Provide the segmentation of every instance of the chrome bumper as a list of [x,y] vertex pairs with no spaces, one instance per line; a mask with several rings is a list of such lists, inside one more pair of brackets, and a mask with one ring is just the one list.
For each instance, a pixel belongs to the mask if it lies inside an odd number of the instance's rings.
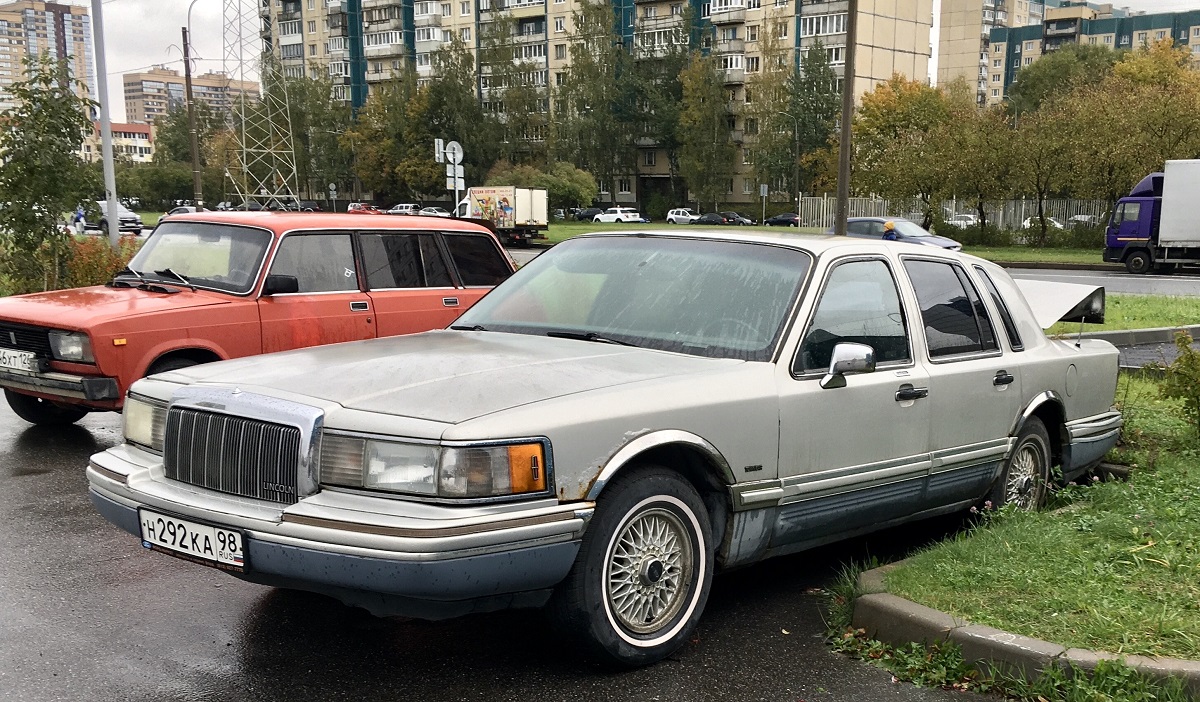
[[14,372],[0,369],[0,387],[21,391],[51,395],[80,400],[99,401],[120,399],[116,378],[84,376],[55,372],[46,372],[34,374]]
[[1121,413],[1116,410],[1066,423],[1067,437],[1064,443],[1062,466],[1064,479],[1070,480],[1097,464],[1111,448],[1119,441],[1123,420]]
[[159,457],[125,444],[93,456],[87,470],[92,502],[109,521],[140,538],[137,511],[140,507],[244,531],[247,571],[233,575],[254,582],[322,593],[381,615],[399,615],[438,619],[478,611],[543,604],[556,584],[566,577],[575,559],[584,530],[593,513],[595,503],[559,504],[552,497],[527,503],[461,506],[446,506],[348,492],[324,491],[288,506],[211,492],[164,479]]

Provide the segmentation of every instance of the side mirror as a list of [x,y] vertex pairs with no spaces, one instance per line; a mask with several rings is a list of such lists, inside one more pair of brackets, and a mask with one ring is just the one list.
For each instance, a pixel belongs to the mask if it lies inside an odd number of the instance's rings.
[[831,355],[831,362],[828,372],[819,383],[821,387],[826,389],[843,387],[847,384],[844,375],[851,374],[874,373],[876,364],[874,351],[872,347],[863,344],[843,342],[836,345]]
[[297,293],[299,292],[298,280],[296,276],[286,275],[272,274],[267,276],[262,293],[265,296],[280,294]]

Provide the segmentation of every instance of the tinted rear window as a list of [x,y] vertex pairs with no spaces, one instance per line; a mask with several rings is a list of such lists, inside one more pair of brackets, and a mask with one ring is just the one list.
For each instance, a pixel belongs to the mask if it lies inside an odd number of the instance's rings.
[[452,259],[458,270],[464,286],[494,286],[505,280],[511,273],[509,266],[491,238],[484,235],[460,234],[446,234],[445,240]]

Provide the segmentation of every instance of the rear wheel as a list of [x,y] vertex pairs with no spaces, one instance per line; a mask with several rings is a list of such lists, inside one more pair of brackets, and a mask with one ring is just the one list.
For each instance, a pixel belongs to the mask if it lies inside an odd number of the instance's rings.
[[1000,480],[993,489],[989,497],[993,507],[998,508],[1011,503],[1023,510],[1036,510],[1044,503],[1049,481],[1051,456],[1049,435],[1042,421],[1032,416],[1021,429],[1014,448],[1007,461]]
[[1130,253],[1125,260],[1125,265],[1129,273],[1136,274],[1143,274],[1148,272],[1153,263],[1148,251],[1140,250]]
[[5,389],[6,399],[10,407],[19,417],[32,424],[49,426],[73,424],[90,412],[87,408],[57,402],[19,393]]
[[678,474],[661,467],[643,467],[623,477],[603,493],[597,502],[596,514],[585,533],[578,557],[568,577],[560,584],[548,608],[559,630],[603,662],[629,667],[651,664],[669,655],[687,640],[699,619],[709,593],[713,570],[713,547],[710,523],[702,501],[693,486]]

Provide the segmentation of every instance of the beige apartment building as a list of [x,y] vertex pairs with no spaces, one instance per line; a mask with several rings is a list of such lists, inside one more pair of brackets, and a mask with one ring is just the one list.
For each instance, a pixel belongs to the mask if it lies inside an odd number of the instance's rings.
[[1045,3],[1038,0],[942,0],[938,53],[937,84],[944,85],[961,78],[974,85],[980,105],[986,102],[992,75],[1002,66],[993,65],[995,60],[990,51],[990,38],[992,29],[998,27],[1010,28],[1042,24],[1046,10]]
[[[153,161],[154,151],[154,127],[150,124],[122,123],[111,123],[114,157],[119,160],[126,160],[136,163],[149,163]],[[98,122],[93,122],[93,128],[83,142],[78,153],[81,159],[88,162],[101,160],[101,141],[100,126]]]
[[82,84],[78,91],[82,97],[96,98],[90,17],[86,7],[33,0],[0,1],[0,109],[14,107],[14,102],[6,87],[23,76],[23,59],[29,55],[48,54],[60,59],[69,58],[69,67],[73,77]]
[[[123,74],[123,83],[126,119],[128,123],[151,124],[158,118],[164,116],[173,108],[184,104],[186,95],[184,78],[178,71],[161,66],[157,66],[147,71]],[[258,99],[260,86],[256,83],[230,80],[225,73],[211,71],[192,77],[194,99],[206,103],[216,110],[228,113],[239,96],[244,93]]]
[[[478,51],[481,31],[500,9],[515,21],[514,58],[531,65],[533,83],[553,89],[564,84],[574,32],[572,16],[580,9],[576,0],[415,0],[410,16],[402,0],[263,0],[264,38],[273,42],[286,75],[314,75],[323,69],[335,80],[334,97],[360,105],[375,84],[393,79],[409,61],[422,81],[431,79],[433,54],[445,43],[460,38],[470,50]],[[784,49],[784,61],[792,61],[819,40],[839,76],[846,70],[848,0],[619,0],[613,4],[616,29],[628,47],[646,57],[672,43],[688,44],[689,34],[682,24],[690,6],[712,33],[704,45],[719,61],[734,110],[747,99],[745,85],[764,65],[763,45],[774,44]],[[854,89],[858,96],[897,73],[923,80],[928,75],[934,0],[859,0]],[[639,144],[638,171],[611,184],[605,198],[618,202],[640,202],[646,181],[667,176],[666,152],[646,143]],[[742,117],[736,116],[730,137],[740,145],[739,170],[749,174],[752,140]],[[730,200],[755,202],[759,188],[749,175],[738,174],[731,184]],[[490,83],[486,74],[480,77],[481,99],[486,102]],[[350,52],[353,42],[361,42],[363,58],[356,62]]]

